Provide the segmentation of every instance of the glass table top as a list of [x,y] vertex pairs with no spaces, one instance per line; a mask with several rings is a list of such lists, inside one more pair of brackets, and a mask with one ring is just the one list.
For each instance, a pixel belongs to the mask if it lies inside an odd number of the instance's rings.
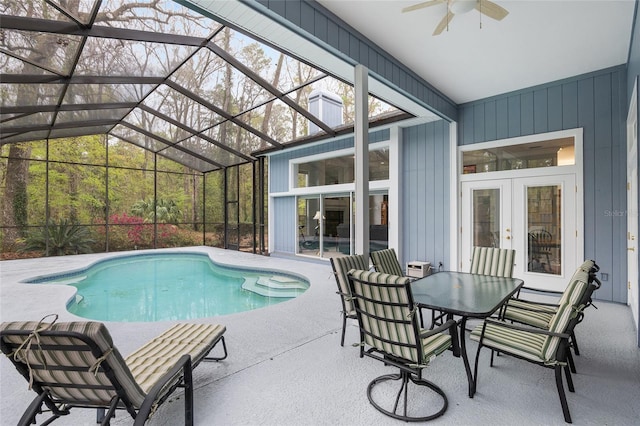
[[411,283],[413,298],[420,306],[445,311],[452,314],[473,317],[485,317],[490,315],[497,309],[523,285],[523,280],[515,278],[496,277],[459,272],[439,272],[415,281]]

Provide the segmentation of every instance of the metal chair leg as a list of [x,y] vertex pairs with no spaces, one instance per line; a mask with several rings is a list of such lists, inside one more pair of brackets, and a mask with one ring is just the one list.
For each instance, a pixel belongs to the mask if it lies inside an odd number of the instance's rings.
[[[368,386],[367,391],[367,395],[370,402],[378,411],[390,417],[408,422],[426,421],[434,419],[443,415],[448,406],[448,400],[443,390],[433,383],[415,376],[411,373],[403,370],[398,374],[385,375],[375,378]],[[440,409],[435,413],[425,416],[409,416],[407,413],[407,406],[408,398],[407,394],[409,381],[418,386],[424,386],[432,390],[442,398],[443,403]],[[400,380],[401,384],[400,388],[395,398],[393,409],[389,410],[385,409],[374,400],[371,394],[374,387],[378,384],[390,380]],[[402,413],[398,413],[401,397],[403,402]]]
[[555,365],[555,373],[556,385],[557,387],[565,422],[572,423],[572,422],[565,394],[562,379],[562,367],[559,365]]

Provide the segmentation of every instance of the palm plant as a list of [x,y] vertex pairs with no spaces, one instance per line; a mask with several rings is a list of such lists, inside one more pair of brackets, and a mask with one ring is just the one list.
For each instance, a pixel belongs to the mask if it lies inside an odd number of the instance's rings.
[[29,233],[25,239],[25,245],[22,251],[42,251],[48,254],[57,256],[69,254],[92,253],[91,244],[95,243],[86,227],[71,222],[67,219],[61,219],[59,223],[50,222],[44,227]]
[[182,212],[176,203],[173,200],[159,199],[155,204],[152,198],[137,201],[131,208],[130,211],[133,215],[144,218],[145,222],[154,222],[154,215],[158,223],[178,223],[182,216]]

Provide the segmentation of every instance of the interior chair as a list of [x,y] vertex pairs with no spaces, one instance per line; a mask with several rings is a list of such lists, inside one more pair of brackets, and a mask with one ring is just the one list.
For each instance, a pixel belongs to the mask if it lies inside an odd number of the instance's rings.
[[[405,421],[424,421],[436,418],[444,414],[448,405],[447,397],[440,387],[422,378],[422,372],[436,357],[452,347],[458,350],[458,344],[455,321],[451,320],[434,330],[425,330],[421,328],[416,315],[418,308],[413,300],[409,278],[405,277],[364,270],[350,270],[349,275],[349,282],[359,325],[361,342],[360,357],[367,356],[399,369],[399,373],[380,376],[371,381],[367,388],[367,395],[370,402],[376,409],[388,416]],[[409,382],[430,389],[442,400],[442,405],[437,411],[429,409],[429,414],[417,413],[413,409],[409,413],[408,400]],[[390,403],[384,405],[373,398],[372,389],[381,382],[400,380],[400,387],[392,407]],[[404,393],[403,403],[399,404]],[[420,408],[424,410],[425,406],[421,404]]]
[[363,255],[349,255],[351,256],[332,257],[330,260],[338,288],[337,292],[340,296],[342,307],[342,318],[343,322],[342,327],[341,346],[344,346],[345,335],[347,319],[357,319],[356,313],[352,302],[348,279],[348,271],[352,269],[365,270],[369,269],[368,259]]
[[575,293],[579,300],[574,304],[570,302],[561,304],[551,319],[548,330],[514,324],[497,319],[489,318],[473,330],[470,337],[479,343],[474,368],[474,381],[477,386],[478,372],[478,363],[481,350],[484,347],[491,349],[491,359],[490,364],[493,368],[494,359],[493,355],[496,350],[503,355],[509,355],[554,370],[556,384],[565,421],[571,424],[571,418],[564,389],[562,374],[563,369],[569,391],[574,393],[574,388],[569,367],[570,349],[570,337],[574,327],[584,318],[583,309],[587,305],[596,286],[580,278],[575,280],[573,284]]
[[542,229],[529,231],[529,248],[531,255],[529,270],[533,272],[551,272],[552,239],[553,239],[552,235],[549,231]]
[[[600,289],[601,284],[595,275],[599,270],[599,266],[592,260],[586,260],[581,266],[577,268],[564,291],[557,291],[543,290],[526,287],[522,287],[517,296],[507,301],[501,312],[502,319],[523,324],[542,329],[549,329],[550,322],[560,306],[566,303],[575,304],[581,295],[576,288],[576,280],[580,280],[585,281],[595,286],[594,290]],[[535,294],[559,297],[556,303],[533,301],[524,297]],[[580,355],[579,349],[574,331],[571,332],[571,346],[576,355]],[[585,308],[593,304],[590,298],[586,303]],[[575,366],[571,364],[571,371],[575,373]],[[529,293],[522,294],[521,290],[527,290]]]
[[[185,410],[185,425],[193,425],[193,394],[192,371],[202,360],[207,359],[219,361],[227,357],[227,351],[223,334],[227,328],[221,325],[197,324],[176,324],[125,358],[121,356],[104,324],[97,322],[54,322],[57,317],[52,322],[38,321],[18,322],[5,322],[0,325],[0,339],[1,349],[7,356],[37,394],[20,419],[19,425],[36,424],[36,419],[46,408],[51,415],[41,424],[48,424],[69,413],[72,408],[98,408],[98,423],[108,425],[118,409],[125,409],[134,420],[134,425],[142,425],[177,388],[184,388]],[[224,354],[218,358],[207,356],[218,342],[222,342]]]
[[370,256],[375,269],[378,272],[399,276],[404,276],[405,274],[396,254],[395,249],[391,248],[370,252]]

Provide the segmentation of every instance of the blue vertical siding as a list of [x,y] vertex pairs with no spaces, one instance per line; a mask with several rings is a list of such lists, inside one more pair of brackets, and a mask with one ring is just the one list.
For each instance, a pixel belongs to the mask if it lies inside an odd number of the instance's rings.
[[598,299],[626,302],[626,264],[625,217],[616,217],[606,212],[626,210],[625,164],[626,134],[625,128],[627,97],[626,89],[627,79],[625,65],[607,69],[466,104],[460,106],[459,145],[465,145],[510,137],[516,137],[579,127],[583,129],[585,256],[596,260],[601,267],[601,271],[609,274],[609,280],[604,282],[597,294]]
[[449,149],[449,122],[439,121],[403,129],[402,140],[403,145],[401,162],[402,178],[401,198],[402,206],[400,210],[403,226],[401,239],[403,263],[413,260],[424,260],[435,263],[449,259],[450,241],[449,231],[451,216],[449,209],[450,160]]
[[295,253],[296,236],[295,231],[297,222],[295,217],[296,213],[295,197],[281,197],[272,199],[269,207],[273,212],[273,223],[272,232],[274,232],[274,246],[271,251],[287,253]]

